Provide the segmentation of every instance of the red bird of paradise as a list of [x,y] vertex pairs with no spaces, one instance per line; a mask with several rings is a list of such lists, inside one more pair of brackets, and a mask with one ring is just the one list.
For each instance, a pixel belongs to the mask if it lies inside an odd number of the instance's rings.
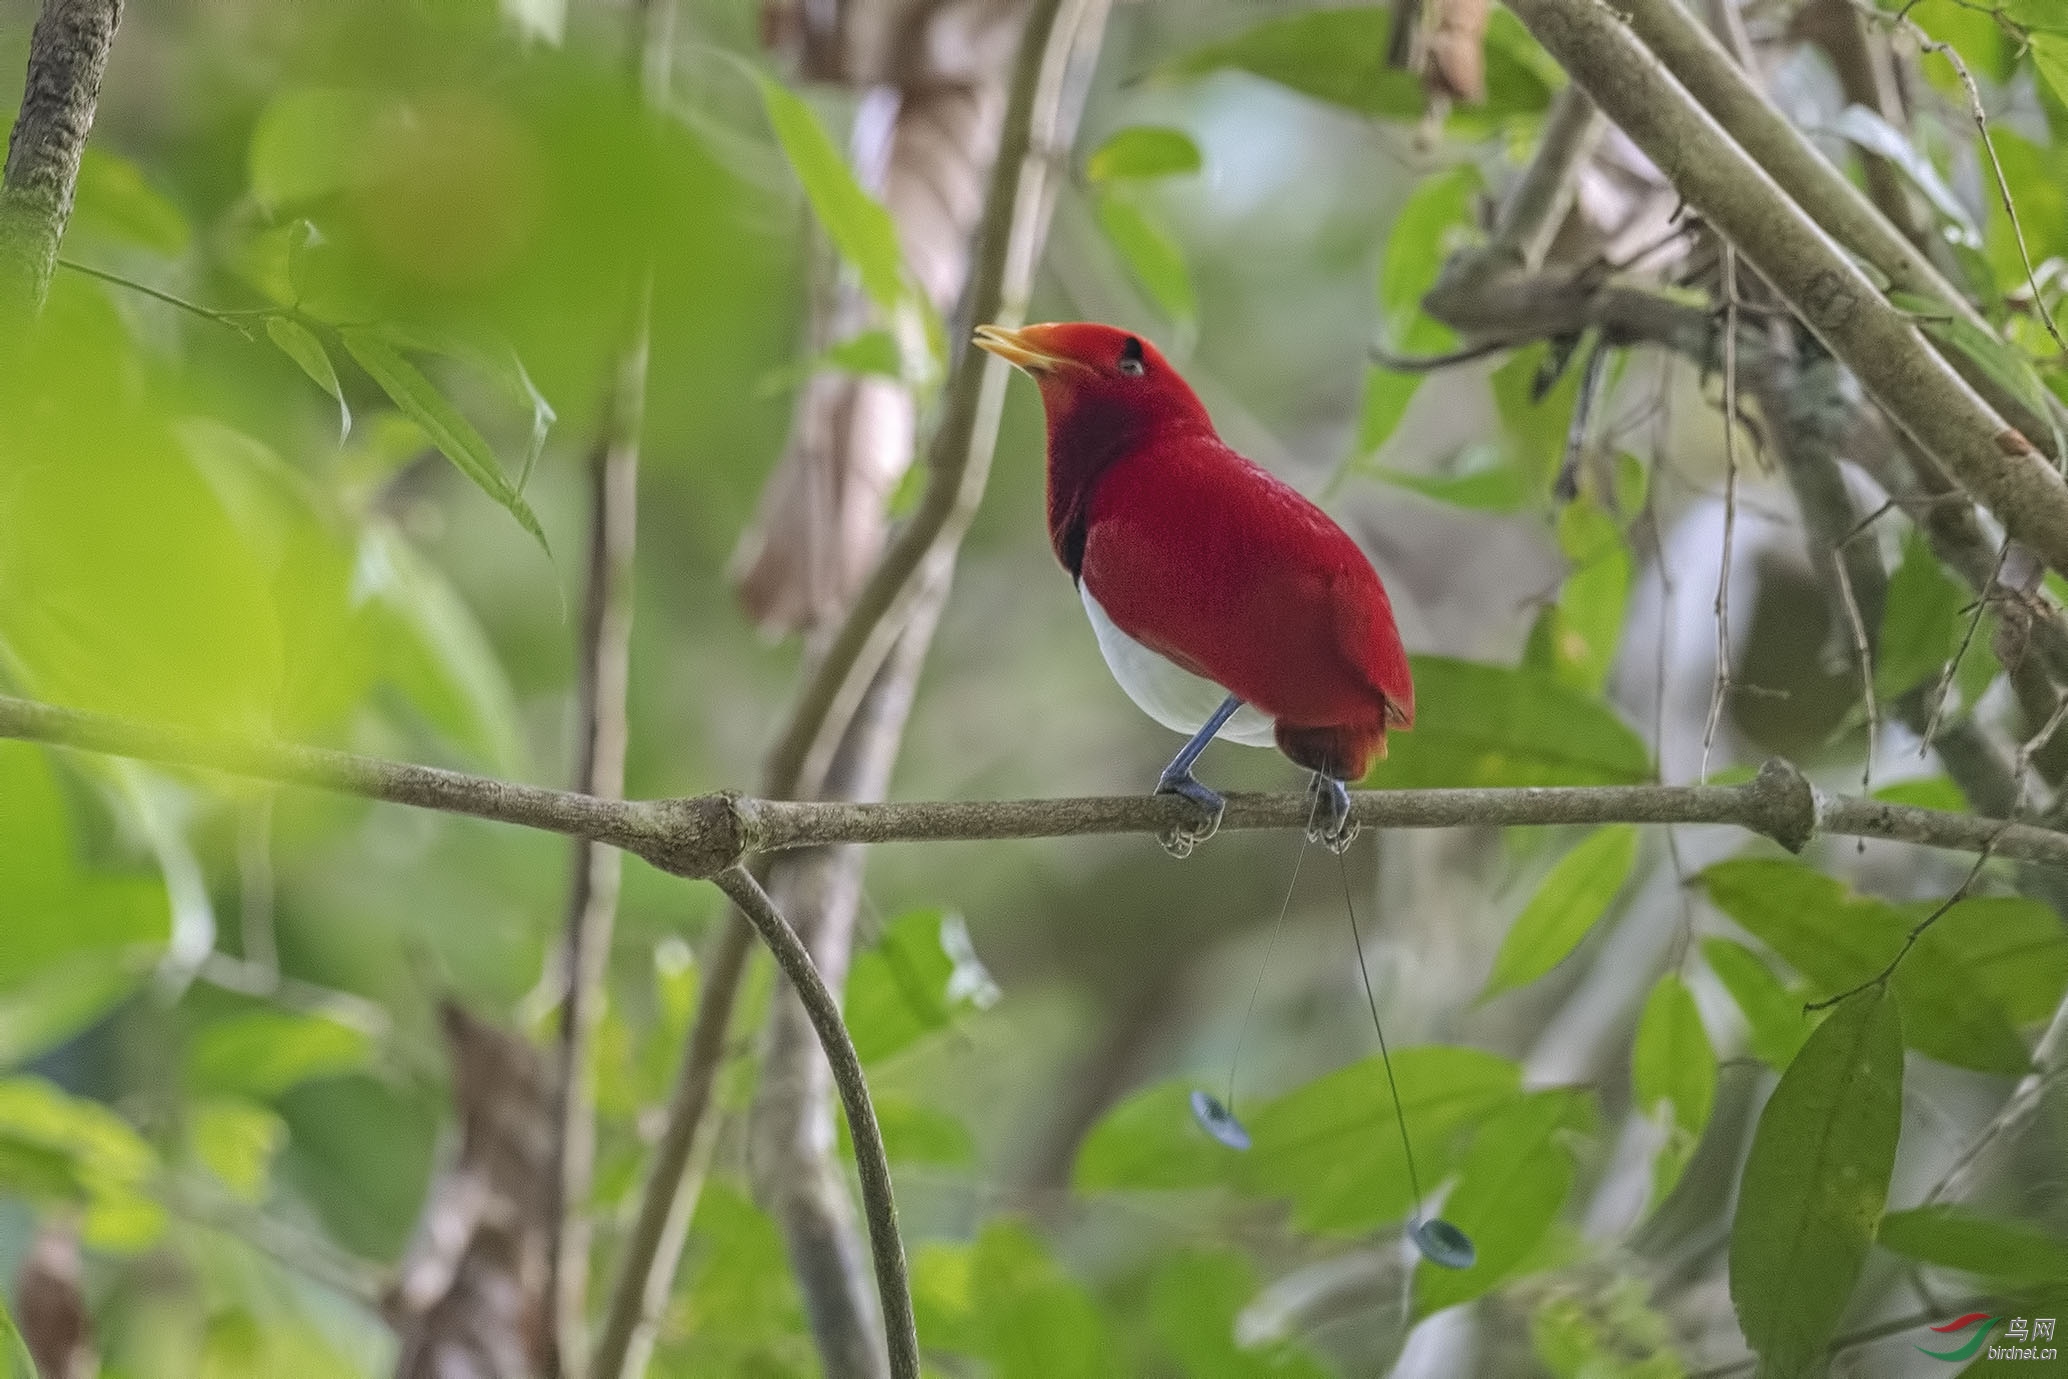
[[1318,505],[1222,442],[1198,396],[1152,344],[1123,330],[1095,323],[1055,323],[1012,329],[979,325],[974,343],[1031,375],[1040,388],[1047,421],[1047,519],[1054,552],[1076,582],[1108,666],[1132,700],[1160,724],[1192,737],[1160,776],[1156,791],[1190,798],[1207,821],[1166,842],[1182,855],[1218,827],[1223,799],[1195,778],[1191,767],[1215,736],[1250,745],[1271,745],[1312,774],[1318,820],[1310,835],[1340,851],[1353,835],[1346,787],[1385,754],[1387,729],[1411,727],[1415,708],[1409,665],[1383,584],[1358,545]]

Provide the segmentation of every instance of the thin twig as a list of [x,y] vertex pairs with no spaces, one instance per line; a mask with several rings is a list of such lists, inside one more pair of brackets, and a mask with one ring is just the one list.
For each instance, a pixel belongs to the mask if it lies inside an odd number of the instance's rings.
[[2007,535],[1999,545],[1993,568],[1973,604],[1960,641],[1953,656],[1945,663],[1935,689],[1929,716],[1919,749],[1920,757],[1928,752],[1938,732],[1952,685],[1960,666],[1973,642],[2009,555],[2011,540]]
[[274,315],[292,315],[284,308],[267,308],[227,310],[208,307],[133,279],[60,256],[56,261],[57,266],[86,276],[131,290],[218,324],[224,324],[250,339],[250,331],[245,322]]
[[2046,304],[2019,215],[2000,160],[1990,136],[1990,125],[1977,84],[1964,60],[1950,44],[1930,38],[1905,12],[1892,16],[1863,0],[1850,0],[1861,13],[1875,21],[1901,28],[1923,51],[1939,55],[1952,66],[1965,92],[1968,116],[1977,128],[1978,138],[1992,172],[1999,199],[2007,215],[2021,259],[2036,310],[2044,326],[2064,355],[2068,355],[2068,344]]
[[1738,376],[1738,305],[1735,248],[1726,241],[1722,247],[1722,282],[1724,326],[1723,358],[1723,436],[1726,467],[1723,526],[1717,590],[1714,605],[1716,670],[1705,726],[1699,779],[1706,782],[1714,739],[1732,680],[1729,638],[1729,591],[1733,552],[1738,472],[1736,407]]
[[[590,518],[577,672],[576,789],[604,798],[622,797],[629,740],[628,710],[641,437],[646,415],[653,268],[650,261],[637,268],[600,432],[590,454]],[[615,849],[585,839],[575,845],[558,961],[563,987],[553,1067],[552,1176],[548,1185],[546,1302],[551,1326],[546,1379],[584,1375],[588,1349],[586,1331],[591,1236],[587,1210],[594,1170],[596,1130],[590,1055],[600,1021],[621,885],[622,857]],[[660,107],[668,100],[676,22],[676,0],[640,0],[629,11],[626,63],[632,83],[648,106]]]
[[1434,356],[1410,356],[1394,354],[1378,344],[1369,348],[1370,361],[1383,369],[1400,373],[1430,373],[1482,359],[1513,347],[1510,341],[1493,339]]
[[1879,736],[1879,710],[1874,681],[1874,664],[1869,636],[1842,549],[1834,549],[1832,564],[1861,678],[1866,718],[1867,739],[1861,775],[1861,791],[1871,793],[1873,768]]
[[848,1121],[873,1254],[893,1379],[920,1379],[920,1363],[907,1266],[898,1223],[887,1156],[861,1065],[835,1000],[822,981],[800,939],[774,907],[766,892],[744,869],[735,867],[713,878],[758,931],[806,1009],[831,1068]]
[[[1963,1300],[1947,1303],[1942,1307],[1870,1325],[1834,1338],[1826,1348],[1826,1354],[1835,1356],[1849,1350],[1941,1320],[1950,1312],[1957,1313],[1990,1305],[1992,1299],[1985,1297],[1971,1297]],[[1760,1363],[1755,1355],[1706,1369],[1691,1374],[1688,1379],[1724,1379],[1753,1370]]]
[[1992,849],[1986,845],[1978,851],[1973,863],[1958,887],[1926,916],[1911,928],[1900,948],[1877,974],[1826,999],[1804,1004],[1805,1013],[1825,1010],[1872,987],[1886,985],[1923,935],[1957,904],[1967,897],[1991,855]]

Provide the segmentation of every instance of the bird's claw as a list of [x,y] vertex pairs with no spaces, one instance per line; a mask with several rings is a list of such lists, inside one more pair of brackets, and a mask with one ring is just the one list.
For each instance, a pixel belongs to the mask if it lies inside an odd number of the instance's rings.
[[1347,850],[1361,831],[1361,826],[1350,817],[1350,800],[1347,788],[1343,782],[1316,772],[1312,779],[1309,792],[1319,796],[1317,813],[1307,833],[1307,838],[1339,856]]
[[1218,831],[1225,809],[1224,797],[1200,782],[1187,771],[1174,773],[1167,770],[1159,780],[1154,794],[1179,796],[1191,802],[1205,817],[1197,826],[1175,825],[1158,835],[1158,840],[1166,852],[1179,860],[1188,857],[1198,844],[1210,839]]

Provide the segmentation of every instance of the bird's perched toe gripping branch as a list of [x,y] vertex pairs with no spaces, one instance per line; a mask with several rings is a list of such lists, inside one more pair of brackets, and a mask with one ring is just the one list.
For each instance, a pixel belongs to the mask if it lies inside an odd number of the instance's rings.
[[1163,773],[1156,790],[1192,799],[1205,815],[1202,825],[1165,841],[1181,854],[1217,827],[1222,798],[1193,777],[1191,766],[1214,737],[1278,749],[1314,774],[1319,839],[1340,849],[1352,834],[1347,790],[1385,750],[1387,728],[1411,726],[1414,708],[1409,666],[1381,580],[1355,542],[1323,511],[1287,484],[1222,443],[1196,394],[1151,344],[1125,331],[1097,323],[976,328],[976,344],[1028,373],[1039,385],[1047,417],[1047,520],[1055,553],[1076,581],[1107,664],[1131,698],[1158,723],[1193,736]]

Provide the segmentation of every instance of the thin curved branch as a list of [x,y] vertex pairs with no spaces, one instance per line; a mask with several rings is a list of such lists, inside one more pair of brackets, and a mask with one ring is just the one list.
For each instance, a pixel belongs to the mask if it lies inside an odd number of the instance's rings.
[[[0,696],[0,736],[131,758],[185,765],[470,816],[609,843],[681,877],[714,878],[754,853],[844,843],[988,841],[1163,832],[1190,819],[1188,802],[1171,796],[1135,795],[996,801],[865,803],[755,799],[728,792],[665,799],[617,801],[327,750],[222,738]],[[1798,851],[1816,834],[1884,839],[2068,868],[2068,833],[2031,825],[1819,791],[1786,762],[1774,760],[1753,781],[1733,786],[1652,785],[1372,790],[1352,794],[1352,819],[1375,828],[1510,827],[1585,823],[1722,824],[1744,828]],[[1222,830],[1302,829],[1311,806],[1303,794],[1228,793]]]
[[859,1059],[840,1014],[839,1006],[820,978],[803,944],[756,880],[743,868],[733,867],[713,879],[755,927],[786,976],[808,1014],[831,1069],[848,1120],[869,1231],[893,1379],[920,1379],[920,1363],[910,1287],[886,1152]]

